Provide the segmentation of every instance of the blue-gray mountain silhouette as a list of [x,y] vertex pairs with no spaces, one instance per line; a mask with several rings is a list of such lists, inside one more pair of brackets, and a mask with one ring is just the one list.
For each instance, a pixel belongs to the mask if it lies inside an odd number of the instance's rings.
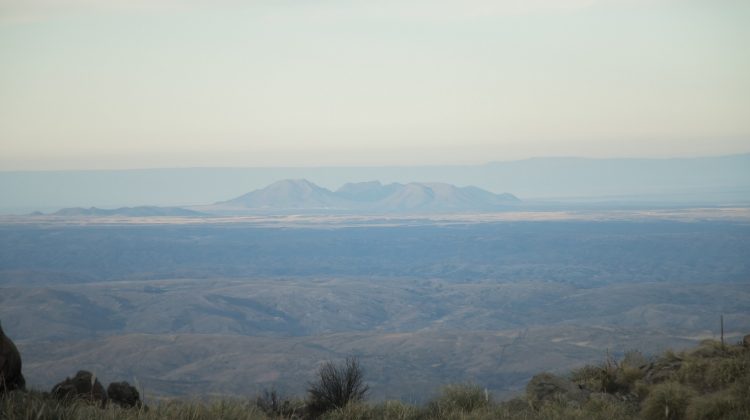
[[264,188],[250,192],[234,199],[217,203],[221,206],[263,210],[283,210],[287,209],[308,210],[350,210],[388,212],[421,211],[488,211],[502,209],[520,202],[514,195],[506,193],[496,194],[473,186],[459,187],[444,183],[393,183],[385,185],[377,181],[346,184],[334,192],[303,179],[278,181]]

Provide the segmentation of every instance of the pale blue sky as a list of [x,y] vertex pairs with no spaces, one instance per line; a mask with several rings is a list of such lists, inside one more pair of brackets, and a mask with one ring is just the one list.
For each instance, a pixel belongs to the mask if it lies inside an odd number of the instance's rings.
[[750,1],[642,0],[451,0],[351,1],[0,0],[0,170],[73,169],[207,166],[287,166],[475,163],[540,156],[645,157],[717,155],[750,152]]

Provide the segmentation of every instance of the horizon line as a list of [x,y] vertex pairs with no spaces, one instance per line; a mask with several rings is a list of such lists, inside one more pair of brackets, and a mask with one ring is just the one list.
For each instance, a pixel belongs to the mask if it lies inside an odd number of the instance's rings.
[[595,157],[554,155],[550,156],[534,156],[525,158],[502,160],[494,160],[481,163],[411,164],[387,164],[377,165],[373,164],[363,165],[321,165],[317,166],[293,165],[265,166],[258,165],[240,166],[167,166],[140,167],[122,168],[92,168],[70,169],[19,169],[5,170],[0,168],[0,174],[19,173],[42,173],[65,172],[109,172],[188,170],[199,170],[216,169],[233,170],[256,169],[316,169],[391,168],[413,168],[417,167],[424,168],[449,167],[478,167],[496,164],[523,162],[537,160],[572,160],[605,161],[617,160],[630,161],[664,161],[710,159],[716,159],[736,157],[750,157],[750,151],[738,153],[713,155],[662,157],[638,157],[634,156],[620,157]]

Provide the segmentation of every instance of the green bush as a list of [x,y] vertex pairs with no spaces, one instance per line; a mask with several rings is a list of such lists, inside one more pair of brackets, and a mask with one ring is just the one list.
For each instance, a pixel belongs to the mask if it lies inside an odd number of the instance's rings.
[[730,388],[729,386],[729,391],[731,396],[739,401],[744,408],[750,410],[750,372],[746,372],[745,375],[741,376]]
[[648,360],[638,351],[630,351],[627,352],[618,366],[617,378],[617,382],[629,390],[632,390],[636,382],[643,379],[645,373],[643,369],[648,365]]
[[648,395],[651,389],[651,385],[646,382],[647,381],[641,380],[636,380],[631,386],[631,392],[637,397],[639,401],[643,401]]
[[750,353],[746,352],[743,354],[728,354],[721,357],[698,357],[694,356],[686,358],[681,368],[677,373],[677,377],[682,382],[687,383],[699,390],[703,392],[710,392],[722,389],[733,383],[742,377],[750,374]]
[[695,393],[689,388],[677,382],[665,382],[656,385],[651,389],[648,396],[644,401],[642,405],[641,415],[648,420],[677,420],[684,419],[687,407]]
[[572,371],[569,377],[571,381],[588,389],[597,392],[601,391],[604,372],[600,366],[590,365],[586,365]]
[[488,407],[491,403],[489,396],[481,386],[472,384],[460,384],[458,385],[450,385],[443,387],[438,397],[429,404],[429,408],[432,412],[437,413],[455,412],[468,413],[474,412],[475,410]]
[[577,384],[582,386],[591,391],[597,392],[614,393],[624,393],[629,392],[637,381],[643,379],[645,373],[643,369],[649,362],[639,351],[632,350],[625,353],[623,358],[619,363],[613,358],[608,355],[606,361],[598,365],[587,365],[581,368],[573,370],[570,376],[570,380]]
[[725,391],[694,398],[687,409],[686,418],[690,420],[695,420],[746,419],[750,418],[750,411],[743,409],[741,401],[734,397],[728,391]]

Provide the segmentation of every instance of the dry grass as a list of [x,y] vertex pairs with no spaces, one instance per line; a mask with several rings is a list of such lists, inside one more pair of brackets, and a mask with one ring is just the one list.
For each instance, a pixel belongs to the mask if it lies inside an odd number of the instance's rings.
[[[0,399],[0,418],[9,420],[24,419],[84,419],[106,419],[119,420],[142,419],[296,419],[315,418],[338,420],[371,420],[380,419],[425,420],[431,419],[570,420],[583,419],[619,420],[644,419],[689,420],[750,419],[750,349],[737,345],[722,346],[714,341],[706,341],[696,348],[682,353],[669,352],[649,362],[641,356],[625,357],[620,363],[610,359],[602,365],[582,367],[571,374],[573,380],[590,388],[592,395],[582,404],[573,404],[560,398],[532,408],[525,396],[498,403],[492,401],[481,386],[470,384],[445,386],[437,397],[424,406],[414,406],[394,400],[375,404],[357,400],[321,413],[309,409],[310,401],[283,399],[272,393],[253,399],[225,399],[205,402],[199,401],[171,400],[155,403],[148,408],[128,409],[111,406],[102,409],[82,402],[62,403],[41,392],[13,392]],[[653,375],[654,370],[667,370],[666,374]]]
[[171,401],[158,404],[148,408],[126,409],[111,404],[104,408],[82,402],[60,402],[42,393],[33,391],[28,393],[14,392],[0,400],[0,418],[10,420],[32,419],[43,420],[97,420],[101,419],[122,420],[140,419],[144,420],[171,419],[198,420],[220,419],[237,420],[251,420],[268,418],[259,407],[249,402],[238,400],[219,400],[207,403],[194,401]]

